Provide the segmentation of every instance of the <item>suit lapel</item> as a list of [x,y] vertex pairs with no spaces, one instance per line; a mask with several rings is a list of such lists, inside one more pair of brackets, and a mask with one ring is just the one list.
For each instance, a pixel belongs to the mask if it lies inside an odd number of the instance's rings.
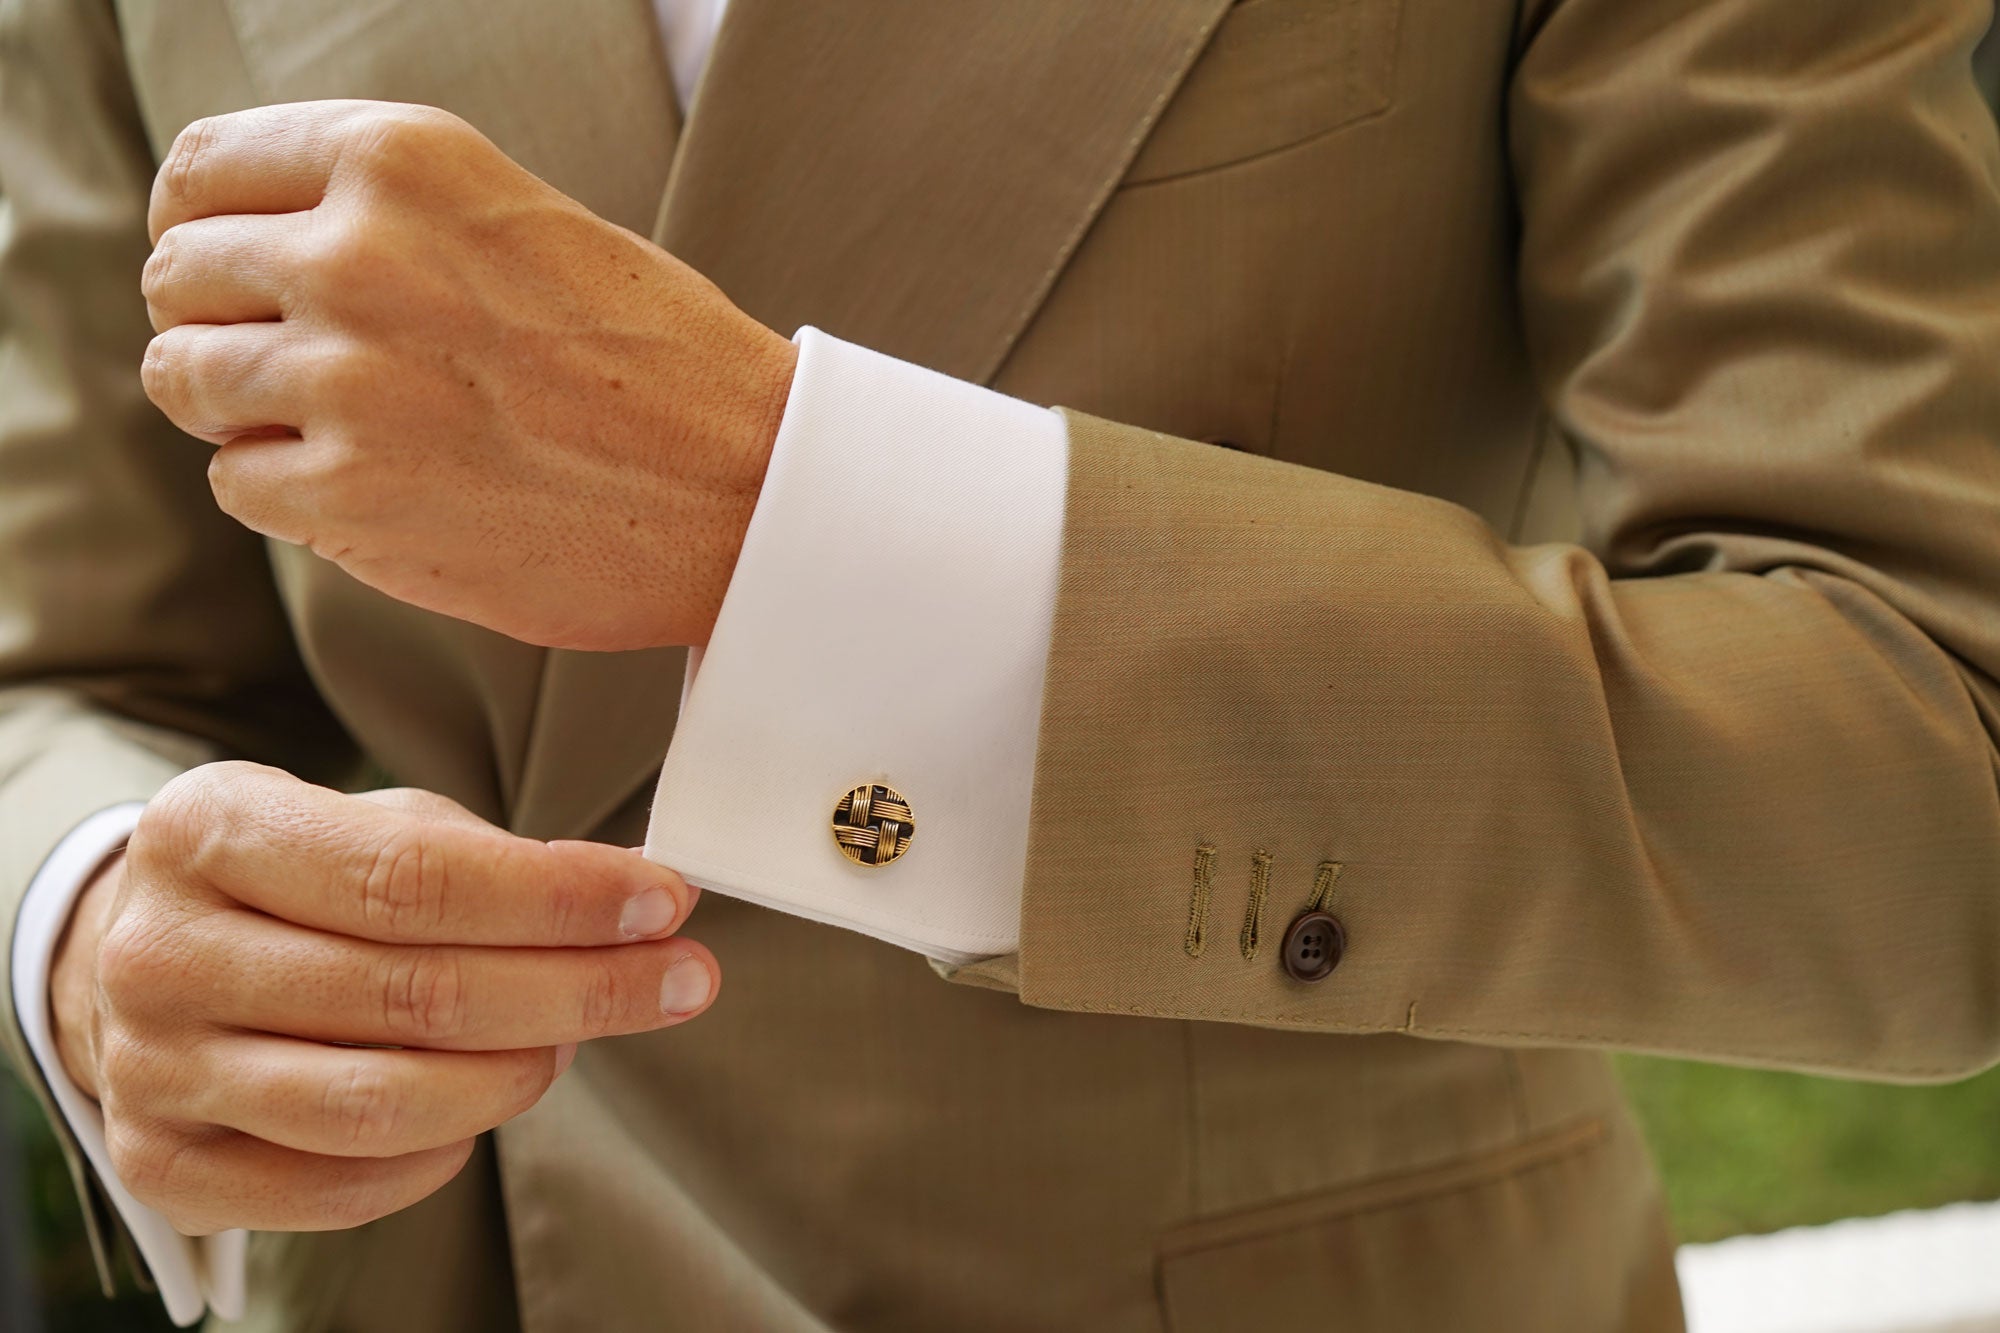
[[[652,238],[709,277],[750,314],[787,335],[804,324],[977,383],[992,379],[1228,5],[1225,0],[1013,0],[1000,6],[867,0],[808,6],[782,0],[732,0],[681,137]],[[534,722],[513,825],[532,837],[574,836],[595,826],[656,771],[676,718],[683,656],[679,651],[630,654],[551,653]]]
[[1013,0],[1001,5],[878,0],[804,6],[785,0],[734,0],[711,57],[703,93],[682,139],[655,238],[717,283],[746,311],[788,336],[802,323],[961,378],[985,383],[996,372],[1222,13],[1227,0]]

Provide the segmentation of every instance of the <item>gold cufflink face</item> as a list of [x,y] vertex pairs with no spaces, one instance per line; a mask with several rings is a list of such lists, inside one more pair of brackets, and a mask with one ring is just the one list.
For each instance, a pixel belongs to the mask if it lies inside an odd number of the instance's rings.
[[907,851],[914,834],[914,818],[908,802],[900,792],[881,784],[863,784],[844,794],[837,803],[831,825],[836,844],[843,855],[857,864],[870,867],[886,865]]

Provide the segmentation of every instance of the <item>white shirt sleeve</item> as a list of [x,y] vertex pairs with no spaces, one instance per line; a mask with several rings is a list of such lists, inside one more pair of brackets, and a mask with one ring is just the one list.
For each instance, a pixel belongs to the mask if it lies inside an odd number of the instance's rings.
[[49,984],[55,951],[76,899],[97,869],[126,843],[144,806],[131,802],[102,811],[81,822],[58,844],[30,882],[17,917],[11,945],[13,1004],[30,1049],[62,1115],[143,1257],[172,1321],[183,1327],[195,1324],[209,1307],[223,1319],[241,1318],[244,1302],[246,1232],[231,1231],[196,1240],[179,1234],[161,1214],[134,1199],[119,1180],[108,1157],[102,1111],[68,1076],[57,1054],[50,1013]]
[[[681,713],[655,796],[646,853],[702,888],[866,933],[952,964],[1016,950],[1041,697],[1060,563],[1068,461],[1067,429],[1056,413],[805,329],[797,333],[798,366],[765,481],[709,645],[691,658]],[[881,866],[855,864],[838,850],[831,826],[841,796],[864,782],[896,789],[908,800],[915,832],[901,857]]]

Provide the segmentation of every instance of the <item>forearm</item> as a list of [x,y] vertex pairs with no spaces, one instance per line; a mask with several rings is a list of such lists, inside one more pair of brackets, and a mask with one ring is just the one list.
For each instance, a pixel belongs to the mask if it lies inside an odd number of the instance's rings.
[[[1072,417],[1073,468],[1063,577],[1048,675],[1020,961],[1022,998],[1054,1007],[1210,1018],[1347,1033],[1385,1031],[1502,1042],[1621,1046],[1889,1077],[1948,1077],[1991,1063],[2000,1047],[1992,1010],[2000,847],[1990,731],[1993,687],[1869,591],[1806,557],[1735,571],[1618,581],[1576,546],[1508,547],[1468,512],[1425,498]],[[1264,939],[1304,907],[1321,861],[1341,863],[1332,905],[1348,930],[1348,955],[1323,983],[1291,981],[1268,950],[1247,958],[1239,945],[1256,853],[1271,854]],[[1198,847],[1214,848],[1207,947],[1188,954],[1195,860]]]
[[[1623,578],[1579,545],[1510,546],[1472,513],[1435,499],[1069,415],[1067,513],[1048,530],[1063,572],[1052,621],[1020,621],[1021,595],[979,597],[950,554],[955,521],[916,524],[932,549],[900,586],[942,599],[897,635],[847,635],[833,657],[801,648],[840,633],[815,624],[816,584],[908,535],[892,508],[845,531],[837,470],[802,490],[827,501],[823,516],[783,524],[784,542],[754,537],[702,691],[689,700],[656,804],[651,851],[722,891],[883,936],[953,965],[1017,950],[952,973],[1050,1007],[1513,1043],[1616,1046],[1896,1078],[1950,1077],[1990,1062],[2000,1039],[1986,1011],[2000,820],[1992,794],[1994,685],[1874,591],[1880,573],[1837,551],[1752,533],[1720,538],[1730,569]],[[876,772],[910,799],[928,856],[857,871],[838,858],[826,815],[848,776]],[[1032,416],[980,415],[999,396],[905,372],[927,430],[979,446],[989,472],[1032,472]],[[1018,649],[1037,682],[1039,746],[1021,754],[1034,813],[993,841],[1011,751],[981,738],[1006,715],[1004,676],[984,673]],[[1279,957],[1287,926],[1318,906],[1345,923],[1348,952],[1328,978],[1304,982]],[[988,913],[1016,866],[1025,885],[1019,940],[980,950],[948,928]],[[886,376],[855,402],[894,402],[895,363],[846,348],[847,389]],[[848,454],[800,424],[773,476],[790,485],[798,449],[832,461]],[[950,704],[905,709],[906,694],[868,688],[912,668]],[[949,630],[958,613],[1010,627],[983,649]],[[979,823],[923,820],[965,792]],[[998,570],[1020,557],[1006,540],[976,543]],[[954,514],[935,480],[912,512]],[[893,453],[899,430],[879,421],[863,431]],[[856,706],[882,709],[867,726],[848,726]]]

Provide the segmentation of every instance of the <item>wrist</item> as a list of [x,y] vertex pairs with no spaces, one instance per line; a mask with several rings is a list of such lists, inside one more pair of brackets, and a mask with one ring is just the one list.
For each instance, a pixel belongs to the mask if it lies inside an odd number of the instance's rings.
[[745,475],[749,482],[747,489],[753,507],[768,469],[796,373],[798,350],[793,342],[759,325],[760,341],[759,350],[746,399],[749,414],[742,445],[746,463]]
[[71,1081],[94,1101],[99,1095],[97,1047],[96,958],[122,875],[125,854],[121,851],[110,856],[92,876],[77,898],[58,941],[50,977],[50,1020],[58,1057]]
[[720,502],[722,512],[711,571],[703,581],[694,609],[692,628],[687,633],[668,636],[664,642],[704,645],[710,637],[747,534],[748,526],[757,505],[789,398],[799,354],[794,343],[757,324],[750,352],[738,362],[741,377],[733,394],[734,408],[720,434],[732,481]]

